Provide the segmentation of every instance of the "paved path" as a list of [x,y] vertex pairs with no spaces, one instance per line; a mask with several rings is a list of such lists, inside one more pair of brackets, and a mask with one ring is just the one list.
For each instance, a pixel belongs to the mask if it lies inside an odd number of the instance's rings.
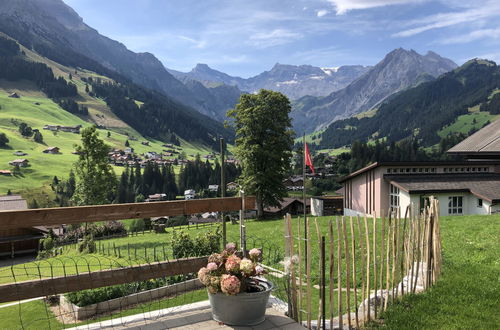
[[224,325],[212,320],[210,306],[207,300],[203,302],[196,303],[177,308],[169,313],[166,309],[163,316],[153,315],[146,313],[120,319],[110,320],[78,327],[72,330],[87,329],[121,329],[144,330],[178,329],[195,330],[233,329],[244,330],[263,330],[272,329],[295,330],[303,330],[305,328],[284,315],[282,310],[270,305],[266,311],[266,320],[262,323],[256,326],[250,327],[234,327]]

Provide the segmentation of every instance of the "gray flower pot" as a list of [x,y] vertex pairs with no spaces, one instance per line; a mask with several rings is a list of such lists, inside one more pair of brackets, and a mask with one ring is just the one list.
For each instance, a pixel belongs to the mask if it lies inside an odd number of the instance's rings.
[[210,302],[212,309],[212,315],[214,320],[228,325],[241,326],[252,326],[262,323],[265,319],[265,314],[267,305],[271,291],[273,288],[273,284],[266,280],[259,279],[260,284],[266,289],[264,291],[251,293],[240,293],[236,295],[226,295],[223,293],[218,293],[214,294],[208,293]]

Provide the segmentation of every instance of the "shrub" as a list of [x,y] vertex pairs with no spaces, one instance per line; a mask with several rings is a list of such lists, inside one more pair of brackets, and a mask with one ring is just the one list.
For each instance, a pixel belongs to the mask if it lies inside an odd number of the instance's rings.
[[176,232],[174,231],[172,239],[172,249],[174,258],[184,258],[189,257],[209,255],[220,250],[220,236],[219,227],[214,231],[208,231],[204,233],[199,233],[193,241],[188,233],[184,231]]
[[136,219],[132,221],[129,227],[129,231],[133,232],[137,232],[145,230],[145,223],[143,219]]
[[88,235],[84,237],[83,241],[79,243],[78,247],[78,251],[81,253],[95,253],[96,251],[96,245],[92,236]]

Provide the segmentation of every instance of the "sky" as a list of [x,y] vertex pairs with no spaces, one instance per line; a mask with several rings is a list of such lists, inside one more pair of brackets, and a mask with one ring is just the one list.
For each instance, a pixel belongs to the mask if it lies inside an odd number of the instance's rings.
[[80,14],[86,23],[104,35],[121,42],[134,52],[150,52],[160,59],[167,68],[188,72],[198,63],[204,63],[213,68],[232,75],[246,78],[271,69],[275,63],[299,65],[306,64],[322,67],[335,67],[343,65],[374,65],[393,49],[401,47],[414,50],[422,54],[431,50],[460,64],[474,57],[485,58],[500,62],[500,0],[495,0],[63,0]]

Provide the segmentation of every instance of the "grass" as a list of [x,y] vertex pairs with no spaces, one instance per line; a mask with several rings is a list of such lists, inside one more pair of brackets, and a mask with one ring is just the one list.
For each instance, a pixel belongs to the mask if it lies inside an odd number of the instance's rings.
[[467,134],[472,129],[478,129],[482,128],[487,121],[491,121],[495,120],[499,116],[491,115],[487,112],[479,112],[474,107],[469,110],[470,112],[467,114],[459,116],[452,124],[441,129],[438,133],[439,137],[444,137],[451,133],[462,133]]
[[500,316],[498,312],[500,292],[500,244],[500,214],[490,216],[476,216],[444,217],[441,222],[442,228],[443,256],[444,260],[442,277],[435,286],[423,294],[408,296],[398,303],[391,306],[385,314],[382,325],[371,325],[372,328],[379,327],[390,329],[497,329],[500,322]]
[[[110,315],[106,315],[75,324],[71,323],[65,324],[58,321],[46,303],[41,300],[32,301],[18,305],[0,308],[0,330],[21,329],[59,329],[70,328],[75,326],[84,325],[116,318],[168,308],[174,307],[205,300],[208,298],[205,290],[197,290],[178,295],[174,297],[162,299],[137,305]],[[57,313],[62,311],[56,310]]]
[[[384,315],[383,324],[371,324],[369,328],[384,327],[391,329],[465,329],[471,328],[494,329],[500,322],[500,318],[497,312],[500,287],[498,276],[500,272],[500,249],[498,243],[500,239],[500,214],[490,216],[475,216],[445,217],[441,218],[444,262],[442,277],[435,286],[425,293],[419,295],[407,296],[401,301],[391,306]],[[246,221],[250,246],[264,246],[264,256],[267,264],[277,268],[282,268],[279,262],[283,257],[283,220],[271,220],[267,221]],[[147,233],[136,237],[119,238],[108,240],[124,252],[129,244],[151,251],[169,242],[171,232],[164,234]],[[37,318],[43,320],[47,326],[45,310],[41,302],[26,303],[26,308],[32,308],[33,312],[29,316],[22,310],[23,319],[31,319],[34,323]],[[126,260],[96,254],[94,260],[99,259],[105,268]],[[65,259],[78,258],[75,251],[68,249],[63,256],[47,260],[55,265]],[[19,325],[19,306],[5,317],[13,324]],[[238,226],[228,225],[228,238],[232,241],[238,241]],[[319,261],[317,240],[312,246],[312,265],[318,265]],[[328,226],[327,217],[318,218],[319,229],[325,234]],[[27,268],[34,270],[27,278],[38,278],[36,263],[29,263]],[[146,307],[122,311],[128,315],[144,311]],[[1,270],[0,282],[5,283],[13,279],[7,280],[5,268]],[[188,232],[192,235],[203,234],[207,229],[192,229]],[[87,267],[83,261],[77,263],[80,272],[86,271]],[[317,310],[318,301],[315,297],[312,302],[313,310]],[[4,309],[0,309],[0,319],[3,320]],[[73,269],[68,266],[65,272],[70,273]],[[313,295],[317,296],[318,290],[314,288]],[[313,276],[317,276],[317,270],[313,269]],[[314,226],[311,234],[316,237]],[[205,296],[202,293],[199,299],[203,300]],[[156,302],[153,306],[163,307]],[[51,276],[50,271],[43,276]],[[333,306],[336,310],[336,298]],[[295,220],[294,229],[298,226]],[[279,289],[276,294],[283,292]]]

